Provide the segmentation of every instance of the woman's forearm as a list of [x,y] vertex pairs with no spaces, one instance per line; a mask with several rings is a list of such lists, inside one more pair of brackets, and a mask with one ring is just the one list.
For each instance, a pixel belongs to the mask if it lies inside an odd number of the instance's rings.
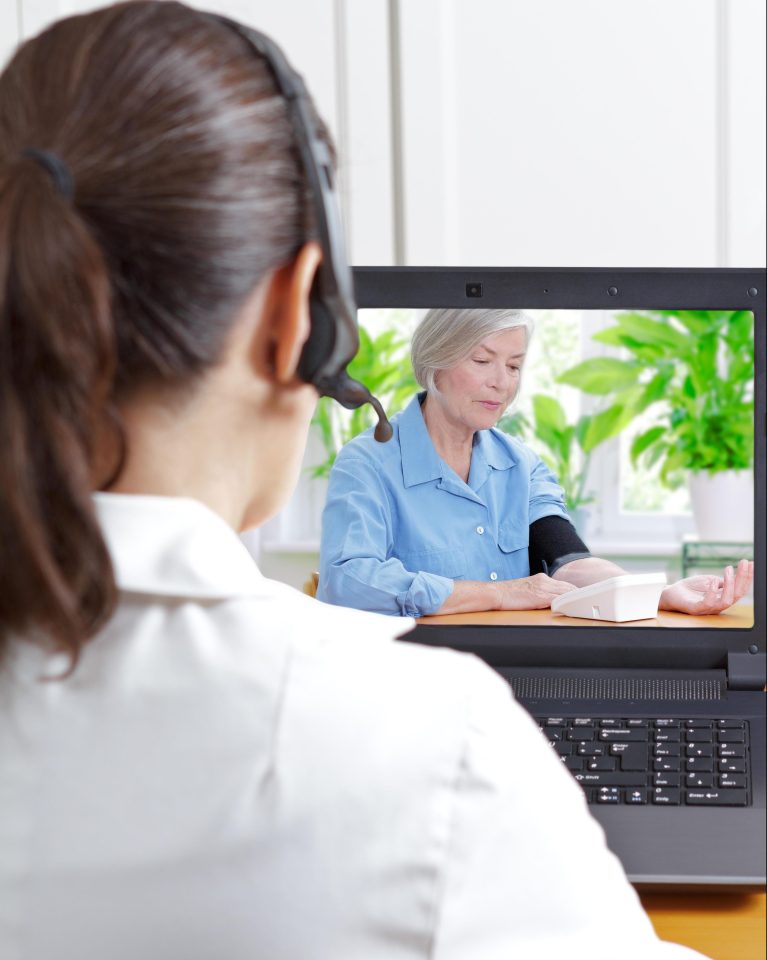
[[477,581],[454,581],[454,590],[439,610],[438,614],[463,613],[490,610],[530,610],[548,608],[555,597],[573,589],[573,584],[562,581],[557,581],[547,575],[540,573],[531,576],[489,583]]
[[492,582],[456,580],[452,592],[437,612],[440,615],[444,614],[465,613],[500,609],[501,603],[501,597],[497,584]]

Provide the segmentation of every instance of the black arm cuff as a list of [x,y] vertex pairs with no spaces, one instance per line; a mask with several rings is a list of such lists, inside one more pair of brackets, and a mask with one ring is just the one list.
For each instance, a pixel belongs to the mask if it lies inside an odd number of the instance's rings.
[[552,576],[563,565],[574,560],[591,556],[588,548],[578,535],[573,525],[561,516],[554,515],[544,517],[534,522],[529,529],[529,563],[531,575],[542,572]]

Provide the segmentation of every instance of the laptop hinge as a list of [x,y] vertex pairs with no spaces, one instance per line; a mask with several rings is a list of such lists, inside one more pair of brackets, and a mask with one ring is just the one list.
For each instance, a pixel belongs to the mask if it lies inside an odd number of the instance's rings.
[[767,655],[763,653],[740,652],[727,652],[727,686],[729,690],[763,690],[767,682]]

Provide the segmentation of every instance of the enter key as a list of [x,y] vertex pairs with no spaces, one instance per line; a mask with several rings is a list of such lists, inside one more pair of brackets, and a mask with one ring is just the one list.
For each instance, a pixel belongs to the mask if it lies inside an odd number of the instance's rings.
[[610,754],[620,759],[620,770],[627,772],[646,771],[648,764],[648,747],[647,743],[615,743],[611,745]]

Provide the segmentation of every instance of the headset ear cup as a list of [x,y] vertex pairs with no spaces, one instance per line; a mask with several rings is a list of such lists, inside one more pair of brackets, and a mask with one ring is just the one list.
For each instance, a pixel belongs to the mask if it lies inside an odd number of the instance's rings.
[[310,296],[309,308],[310,312],[310,332],[299,359],[298,374],[303,381],[318,386],[325,373],[324,368],[334,349],[336,337],[336,322],[329,312],[324,302],[318,295],[315,285]]

